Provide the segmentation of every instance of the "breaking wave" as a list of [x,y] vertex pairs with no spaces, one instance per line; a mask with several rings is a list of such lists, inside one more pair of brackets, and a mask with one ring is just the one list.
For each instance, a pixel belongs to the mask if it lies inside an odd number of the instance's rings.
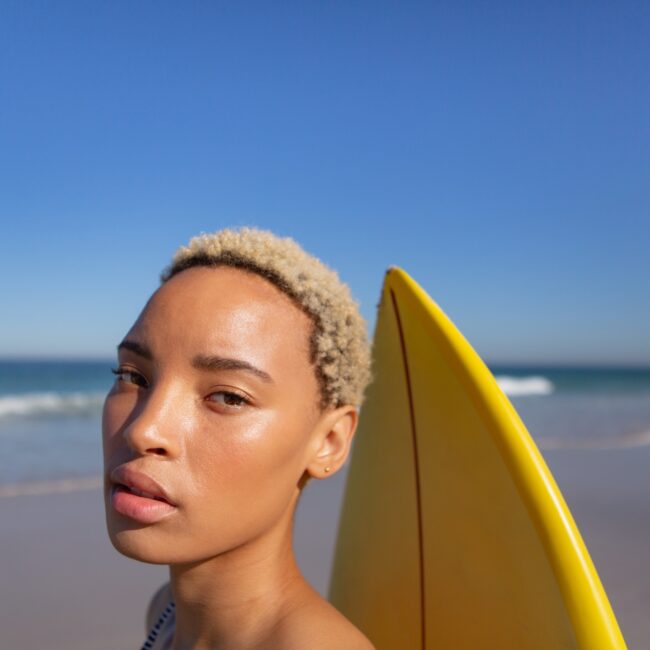
[[102,392],[78,392],[70,393],[43,392],[39,393],[30,393],[19,395],[0,395],[0,419],[14,417],[48,416],[93,415],[100,411],[106,394]]
[[542,395],[547,395],[553,393],[555,389],[554,384],[545,377],[541,376],[516,377],[512,376],[503,375],[494,377],[498,384],[505,394],[511,396]]

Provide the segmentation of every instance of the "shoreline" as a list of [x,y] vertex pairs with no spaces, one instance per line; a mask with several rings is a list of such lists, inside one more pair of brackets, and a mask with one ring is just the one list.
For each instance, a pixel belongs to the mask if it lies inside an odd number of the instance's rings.
[[[613,452],[618,450],[635,449],[650,447],[650,429],[607,437],[603,436],[591,437],[543,436],[533,439],[537,447],[541,453],[561,451],[565,452],[580,451]],[[4,484],[0,483],[0,499],[24,496],[43,496],[97,489],[103,487],[103,475],[95,473],[91,475],[75,476],[67,476],[46,480],[37,479],[20,481]]]

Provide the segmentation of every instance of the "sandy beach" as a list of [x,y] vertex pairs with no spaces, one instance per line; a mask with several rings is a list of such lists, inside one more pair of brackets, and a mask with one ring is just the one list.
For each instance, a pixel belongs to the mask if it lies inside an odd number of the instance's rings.
[[[16,650],[43,648],[50,650],[113,650],[139,647],[144,639],[144,610],[150,594],[166,579],[166,567],[141,564],[120,556],[112,547],[105,532],[102,493],[88,482],[83,490],[46,494],[0,497],[2,568],[0,623],[3,649]],[[570,507],[600,575],[630,649],[643,649],[650,636],[650,563],[646,562],[650,539],[650,446],[628,449],[542,451]],[[345,474],[345,470],[328,480],[311,483],[297,514],[295,537],[296,555],[305,575],[322,594],[326,594]]]

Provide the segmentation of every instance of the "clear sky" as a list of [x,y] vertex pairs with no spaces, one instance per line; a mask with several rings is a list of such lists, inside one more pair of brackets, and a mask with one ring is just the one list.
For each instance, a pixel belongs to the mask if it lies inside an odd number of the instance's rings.
[[487,362],[650,363],[650,4],[646,2],[134,2],[29,2],[6,0],[0,4],[0,356],[109,358],[158,282],[158,275],[177,246],[195,234],[235,225],[256,225],[292,237],[337,270],[353,289],[372,327],[384,269],[400,264],[428,291]]

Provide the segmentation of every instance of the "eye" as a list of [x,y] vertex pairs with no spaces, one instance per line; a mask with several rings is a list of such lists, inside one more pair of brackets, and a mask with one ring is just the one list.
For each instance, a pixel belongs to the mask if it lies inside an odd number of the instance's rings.
[[221,390],[210,394],[207,399],[212,402],[228,408],[229,409],[238,410],[251,402],[243,395],[232,391]]
[[127,383],[132,383],[138,386],[146,387],[146,380],[140,373],[136,372],[136,371],[121,367],[111,369],[111,372],[117,377],[117,381],[123,381]]

